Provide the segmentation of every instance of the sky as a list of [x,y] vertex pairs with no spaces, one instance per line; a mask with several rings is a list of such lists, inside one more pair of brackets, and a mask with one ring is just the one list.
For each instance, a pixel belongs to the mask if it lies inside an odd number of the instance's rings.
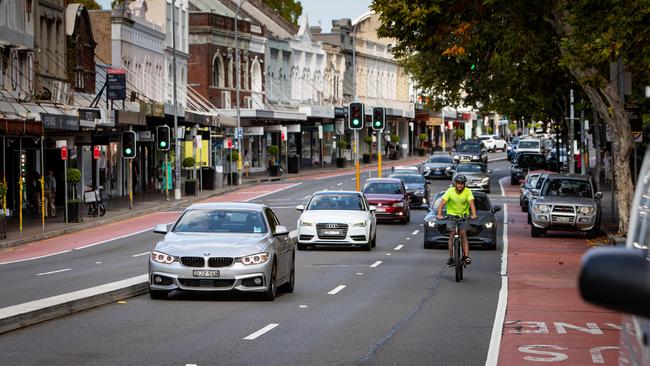
[[[369,10],[368,7],[373,0],[300,0],[303,7],[303,14],[308,16],[310,26],[319,26],[319,21],[324,32],[329,32],[331,28],[331,23],[332,19],[349,18],[354,19],[360,16]],[[105,10],[110,7],[111,0],[96,0]]]

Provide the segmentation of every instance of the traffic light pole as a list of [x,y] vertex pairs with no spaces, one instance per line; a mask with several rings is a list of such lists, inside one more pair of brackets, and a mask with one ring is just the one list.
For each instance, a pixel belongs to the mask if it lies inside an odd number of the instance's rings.
[[382,176],[382,148],[383,130],[378,130],[377,133],[378,149],[377,147],[378,163],[378,177],[381,178]]
[[355,128],[354,132],[355,146],[355,156],[356,184],[356,191],[360,191],[360,173],[359,152],[359,130]]
[[128,161],[128,168],[127,185],[129,200],[129,210],[133,209],[133,200],[132,179],[132,167],[133,159],[127,159]]
[[169,201],[168,179],[168,152],[164,152],[164,164],[162,168],[163,170],[162,174],[164,190],[165,190],[165,201]]

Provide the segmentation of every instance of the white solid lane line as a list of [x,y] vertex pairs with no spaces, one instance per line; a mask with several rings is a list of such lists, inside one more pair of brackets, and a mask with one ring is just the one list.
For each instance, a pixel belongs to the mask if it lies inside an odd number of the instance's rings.
[[138,257],[142,256],[147,255],[151,252],[148,251],[143,253],[133,255],[130,257]]
[[32,257],[25,259],[16,260],[14,261],[0,262],[0,266],[1,265],[16,263],[31,260],[39,259],[70,252],[72,250],[66,250],[62,251],[45,255],[42,256]]
[[52,274],[63,272],[69,271],[72,269],[67,268],[65,269],[58,270],[47,272],[35,274],[38,276],[40,276]]
[[346,287],[346,285],[339,285],[334,289],[327,293],[330,295],[332,295],[336,294]]
[[382,263],[382,261],[377,261],[371,265],[370,266],[371,268],[375,268],[376,267]]
[[266,333],[279,325],[280,324],[274,323],[270,323],[272,324],[269,324],[263,328],[243,338],[245,340],[253,340]]
[[401,244],[397,246],[393,249],[397,251],[402,249],[404,246],[405,245],[401,245]]
[[414,233],[413,231],[411,235],[417,235],[419,232],[419,230],[415,230]]

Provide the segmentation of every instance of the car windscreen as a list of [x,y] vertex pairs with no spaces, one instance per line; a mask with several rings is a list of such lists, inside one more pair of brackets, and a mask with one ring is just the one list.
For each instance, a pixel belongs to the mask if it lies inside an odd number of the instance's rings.
[[483,141],[488,140],[492,139],[491,138],[491,136],[481,136],[479,139]]
[[[475,195],[474,203],[477,211],[490,211],[489,199],[485,196]],[[443,194],[438,194],[431,208],[436,212],[438,208],[442,201]],[[447,207],[443,208],[443,212],[446,212],[446,208]]]
[[425,183],[425,179],[420,175],[413,174],[395,175],[394,174],[389,176],[389,178],[399,179],[403,181],[406,184],[420,183],[423,184]]
[[461,144],[457,147],[456,152],[461,152],[480,153],[481,149],[480,145],[476,144]]
[[545,181],[542,191],[541,196],[556,196],[571,197],[592,198],[593,196],[591,185],[589,181],[573,179],[553,179]]
[[365,210],[362,198],[357,194],[317,194],[312,197],[306,209],[309,210],[344,210],[361,211]]
[[483,164],[459,164],[456,168],[456,172],[459,173],[485,173],[485,168]]
[[195,209],[185,211],[171,230],[175,233],[267,233],[267,228],[261,212],[249,210],[208,209],[207,209]]
[[453,160],[450,156],[433,156],[427,160],[427,163],[446,163],[450,164],[454,161]]
[[538,169],[546,167],[546,161],[545,157],[541,154],[523,154],[518,157],[517,164],[521,169]]
[[517,148],[539,148],[539,141],[530,141],[522,140],[524,141],[519,141]]
[[400,183],[384,182],[372,182],[366,184],[363,189],[363,194],[403,194]]

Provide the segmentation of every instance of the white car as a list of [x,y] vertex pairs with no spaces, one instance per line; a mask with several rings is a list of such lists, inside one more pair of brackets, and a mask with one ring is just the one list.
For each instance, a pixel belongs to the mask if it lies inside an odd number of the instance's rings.
[[298,233],[298,249],[303,250],[308,247],[321,246],[359,246],[365,250],[369,250],[376,245],[376,228],[375,207],[369,205],[363,193],[352,191],[321,191],[314,194],[306,206],[302,205],[296,206],[297,210],[302,211],[297,223]]
[[497,135],[484,135],[479,138],[485,146],[489,151],[495,151],[497,150],[506,151],[507,147],[507,142],[503,139]]

